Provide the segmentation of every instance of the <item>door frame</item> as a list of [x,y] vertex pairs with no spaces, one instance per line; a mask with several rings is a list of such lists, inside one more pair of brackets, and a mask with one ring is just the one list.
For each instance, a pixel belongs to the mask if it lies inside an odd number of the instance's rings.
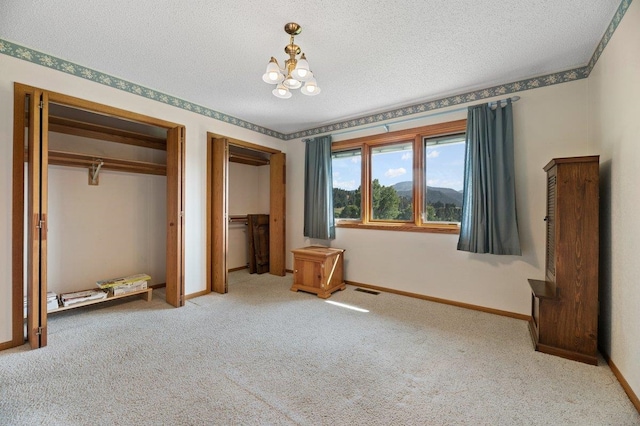
[[207,292],[214,292],[223,294],[228,292],[228,271],[227,264],[229,215],[228,211],[229,163],[229,146],[235,146],[269,154],[270,158],[270,226],[269,236],[270,240],[270,271],[272,275],[285,276],[286,272],[285,266],[286,204],[286,155],[281,151],[252,143],[208,132],[207,137],[207,179],[206,186],[207,200],[206,223],[206,270]]
[[[44,106],[54,103],[162,128],[167,129],[167,258],[166,301],[176,307],[184,306],[184,230],[185,186],[185,129],[182,125],[164,120],[59,93],[15,82],[14,87],[13,171],[12,220],[12,336],[11,347],[24,344],[24,321],[23,314],[25,226],[24,220],[25,206],[25,180],[24,165],[25,161],[24,132],[26,123],[24,111],[24,100],[27,95],[33,96],[37,93],[42,93],[49,98]],[[44,322],[46,326],[46,303],[38,302],[42,307]],[[48,114],[43,117],[43,131],[47,130]],[[45,263],[45,288],[41,288],[39,296],[46,293],[46,261]],[[42,167],[49,166],[45,155]],[[46,328],[44,342],[41,346],[46,345]],[[43,198],[47,198],[49,193],[44,193]],[[31,333],[27,330],[28,338]]]

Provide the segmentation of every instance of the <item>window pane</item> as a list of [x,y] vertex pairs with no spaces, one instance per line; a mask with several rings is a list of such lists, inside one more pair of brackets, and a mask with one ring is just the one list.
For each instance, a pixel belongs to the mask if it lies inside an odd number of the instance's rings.
[[413,145],[411,141],[405,143],[389,145],[371,149],[371,170],[372,180],[371,184],[372,204],[372,219],[379,220],[413,221]]
[[362,158],[360,149],[342,151],[332,153],[333,187],[334,218],[338,219],[361,219],[361,176]]
[[457,223],[461,221],[462,207],[464,171],[465,145],[465,134],[437,138],[425,139],[426,190],[425,203],[423,211],[423,221]]

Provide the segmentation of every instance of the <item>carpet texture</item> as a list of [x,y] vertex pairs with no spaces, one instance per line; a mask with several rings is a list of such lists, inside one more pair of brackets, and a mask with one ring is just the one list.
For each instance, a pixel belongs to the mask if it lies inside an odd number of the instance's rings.
[[0,352],[0,425],[201,425],[206,424],[341,425],[640,425],[640,416],[603,360],[595,367],[533,351],[526,322],[387,293],[376,295],[359,292],[350,286],[328,299],[370,311],[360,312],[331,304],[310,294],[290,292],[291,276],[250,275],[246,270],[231,273],[228,295],[211,294],[189,300],[184,308],[176,309],[165,304],[163,291],[155,291],[153,302],[133,299],[58,313],[49,317],[49,345],[37,351],[25,346]]

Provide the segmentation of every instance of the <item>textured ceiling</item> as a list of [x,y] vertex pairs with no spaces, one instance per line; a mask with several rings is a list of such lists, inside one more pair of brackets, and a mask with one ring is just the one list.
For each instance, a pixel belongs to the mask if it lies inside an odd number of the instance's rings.
[[[110,0],[106,2],[11,0],[3,0],[0,6],[0,38],[148,87],[282,133],[290,133],[430,100],[586,65],[620,4],[620,0],[457,0],[340,1],[336,0],[290,1],[278,4],[253,0]],[[305,53],[323,93],[310,98],[295,90],[289,100],[276,99],[271,93],[272,86],[261,81],[269,57],[275,56],[281,64],[286,58],[283,48],[289,42],[282,26],[291,21],[299,23],[303,31],[295,40]]]

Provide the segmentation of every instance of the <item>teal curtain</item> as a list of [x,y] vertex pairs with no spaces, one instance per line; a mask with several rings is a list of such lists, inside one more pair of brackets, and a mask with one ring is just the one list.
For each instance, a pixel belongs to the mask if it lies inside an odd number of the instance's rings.
[[305,182],[304,205],[304,236],[323,240],[335,239],[335,225],[333,203],[332,169],[331,148],[331,135],[307,140],[305,150]]
[[506,105],[501,106],[499,101],[494,111],[488,104],[468,107],[466,142],[464,184],[461,226],[458,246],[458,250],[476,253],[487,253],[501,255],[521,255],[516,212],[514,161],[513,117],[511,100],[507,100]]

